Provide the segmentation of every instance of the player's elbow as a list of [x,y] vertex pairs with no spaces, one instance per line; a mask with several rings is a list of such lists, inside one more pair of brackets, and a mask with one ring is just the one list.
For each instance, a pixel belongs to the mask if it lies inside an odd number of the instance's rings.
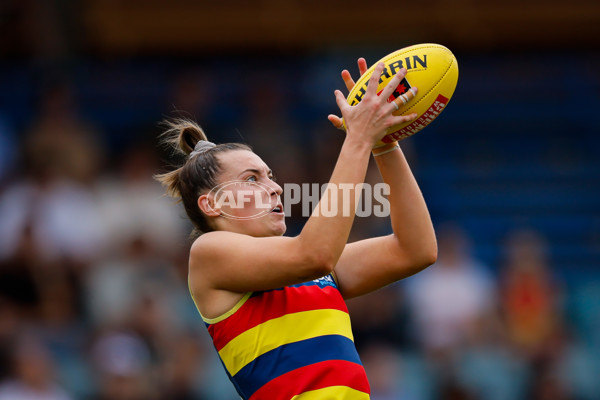
[[418,246],[413,246],[408,249],[406,248],[402,250],[406,261],[404,269],[408,265],[409,275],[417,273],[432,265],[437,261],[438,251],[437,242],[434,240],[430,242],[423,242]]
[[333,272],[336,262],[337,262],[332,255],[327,252],[316,252],[311,255],[311,264],[313,271],[316,276],[321,277],[329,274]]
[[304,264],[305,268],[305,275],[307,278],[314,279],[325,276],[333,272],[335,265],[337,261],[331,251],[327,251],[327,249],[322,249],[314,248],[309,251],[305,252]]
[[423,258],[423,262],[429,266],[433,264],[437,261],[438,255],[438,248],[436,236],[432,236],[429,240],[426,241],[421,251],[421,257]]
[[422,270],[432,265],[437,261],[438,255],[438,250],[437,243],[434,239],[432,242],[426,245],[422,246],[415,254],[414,263],[417,269]]
[[302,264],[304,268],[306,276],[312,279],[319,278],[332,273],[339,257],[335,253],[330,247],[331,246],[320,245],[316,243],[307,243],[300,240],[299,242],[298,253],[302,255]]
[[434,246],[434,247],[430,249],[425,253],[422,255],[422,259],[423,269],[428,267],[432,265],[437,261],[438,255],[438,251],[437,246]]

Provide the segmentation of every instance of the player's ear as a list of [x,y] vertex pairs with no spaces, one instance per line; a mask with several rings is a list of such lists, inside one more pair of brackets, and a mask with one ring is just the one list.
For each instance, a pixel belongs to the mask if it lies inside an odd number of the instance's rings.
[[215,205],[214,200],[206,194],[204,194],[198,197],[197,203],[200,210],[206,215],[212,217],[216,217],[220,215],[220,209]]

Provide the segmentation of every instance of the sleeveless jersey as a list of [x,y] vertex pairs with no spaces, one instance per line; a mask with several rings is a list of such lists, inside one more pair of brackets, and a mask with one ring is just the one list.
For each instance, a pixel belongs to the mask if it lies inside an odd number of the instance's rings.
[[328,275],[317,280],[273,290],[248,293],[229,311],[219,317],[211,319],[203,318],[214,345],[229,377],[242,399],[247,400],[368,400],[370,391],[366,375],[354,344],[347,307],[332,276]]

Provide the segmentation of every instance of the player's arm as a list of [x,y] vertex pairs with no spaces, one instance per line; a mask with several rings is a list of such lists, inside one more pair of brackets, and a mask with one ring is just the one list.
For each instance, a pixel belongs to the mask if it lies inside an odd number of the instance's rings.
[[335,268],[335,273],[342,293],[345,298],[350,298],[365,294],[416,273],[434,263],[437,257],[437,244],[434,230],[427,207],[421,192],[402,151],[399,149],[374,158],[385,182],[390,186],[389,202],[390,206],[390,216],[393,234],[386,236],[367,239],[347,244]]
[[[335,273],[343,296],[349,298],[368,293],[418,272],[435,262],[437,255],[437,244],[431,220],[423,197],[402,151],[399,149],[374,158],[385,182],[390,185],[390,195],[391,219],[393,234],[387,236],[367,239],[347,244],[335,268]],[[341,74],[347,90],[351,91],[355,84],[349,71],[344,69]],[[368,69],[365,58],[358,58],[358,67],[361,77]],[[342,119],[333,115],[328,118],[336,128],[342,126]],[[410,92],[406,94],[412,98],[415,92]]]
[[[331,217],[313,214],[297,237],[257,237],[225,231],[218,231],[206,233],[196,240],[191,250],[190,267],[193,273],[198,273],[210,289],[225,290],[238,293],[270,289],[318,278],[331,273],[344,248],[353,222],[354,212],[345,216],[341,213]],[[336,184],[348,182],[361,183],[364,179],[370,155],[370,143],[355,143],[351,140],[345,140],[338,161],[331,178],[330,183]],[[342,195],[332,200],[330,191],[325,191],[316,209],[334,200],[342,201]]]
[[[333,271],[345,247],[355,214],[355,196],[352,190],[349,196],[342,196],[339,189],[335,197],[331,191],[325,191],[315,211],[321,208],[321,204],[330,204],[338,210],[349,209],[348,213],[337,212],[334,216],[312,215],[299,235],[293,238],[281,237],[256,238],[229,232],[214,232],[203,235],[192,246],[190,262],[190,278],[194,290],[209,289],[242,292],[269,289],[317,278]],[[358,106],[350,107],[340,91],[336,91],[336,101],[347,123],[347,134],[330,181],[339,188],[343,184],[357,185],[364,182],[372,145],[380,139],[389,126],[411,120],[411,116],[392,116],[393,106],[385,101],[402,78],[392,79],[384,91],[388,95],[379,97],[376,93],[377,81],[383,69],[382,63],[376,70],[363,100]],[[341,203],[345,200],[350,200],[349,206]]]

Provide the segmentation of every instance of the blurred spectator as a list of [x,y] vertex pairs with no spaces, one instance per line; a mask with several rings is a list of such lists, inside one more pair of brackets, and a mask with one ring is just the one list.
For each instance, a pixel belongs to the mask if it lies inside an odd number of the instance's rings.
[[0,189],[1,189],[7,178],[14,169],[16,165],[17,157],[17,146],[15,138],[15,134],[6,120],[0,111]]
[[90,394],[90,385],[91,381],[90,372],[85,355],[89,332],[85,323],[81,298],[81,290],[80,283],[75,276],[64,274],[54,274],[46,276],[40,286],[40,302],[37,312],[37,319],[32,325],[40,339],[54,356],[56,368],[56,375],[64,382],[64,386],[69,392],[77,397],[83,397]]
[[[175,337],[165,349],[165,360],[160,375],[164,380],[164,386],[161,399],[166,400],[198,400],[209,399],[201,394],[196,386],[196,382],[198,379],[198,374],[202,372],[203,349],[198,340],[198,332],[189,332],[183,331]],[[207,349],[206,350],[213,351],[213,349]]]
[[470,392],[465,388],[461,386],[454,380],[449,379],[439,384],[439,393],[437,399],[444,400],[476,400],[477,398]]
[[489,400],[508,400],[524,398],[530,373],[528,364],[512,346],[506,333],[505,326],[497,312],[490,312],[474,321],[461,347],[457,351],[458,355],[451,361],[452,368],[455,372],[455,382],[477,398]]
[[97,206],[90,187],[95,181],[100,165],[102,150],[97,141],[98,136],[85,124],[81,123],[75,114],[71,90],[66,85],[58,85],[47,91],[42,97],[39,113],[25,142],[26,179],[7,188],[0,198],[0,218],[3,222],[0,226],[0,259],[10,257],[17,249],[22,232],[31,229],[31,236],[43,260],[54,261],[65,257],[76,262],[85,262],[103,251],[104,225],[97,211]]
[[54,365],[49,353],[43,346],[40,341],[31,335],[25,335],[19,338],[13,349],[12,358],[12,377],[0,383],[0,400],[70,400],[73,398],[55,382],[53,374],[54,372]]
[[512,343],[518,350],[531,369],[530,396],[537,399],[595,399],[600,390],[597,374],[590,372],[599,369],[600,363],[593,351],[593,347],[585,347],[588,343],[580,341],[581,335],[577,335],[567,323],[565,313],[565,291],[550,262],[548,246],[545,237],[538,232],[530,229],[520,229],[510,233],[507,238],[505,248],[506,257],[502,271],[501,289],[503,309],[508,334]]
[[134,334],[127,332],[107,332],[98,338],[94,344],[91,351],[93,364],[98,374],[99,381],[97,383],[99,395],[93,399],[97,400],[153,400],[158,398],[157,383],[153,378],[151,367],[151,355],[148,347],[141,338]]
[[46,262],[55,261],[64,257],[74,261],[85,262],[100,254],[103,249],[104,227],[98,213],[94,198],[89,191],[70,182],[54,180],[45,182],[35,181],[26,181],[7,188],[0,199],[0,218],[4,221],[0,228],[0,259],[11,257],[17,250],[22,233],[31,235],[38,249],[40,258]]
[[[553,380],[553,386],[560,386],[563,392],[570,394],[574,398],[580,400],[593,400],[597,399],[600,392],[600,381],[598,378],[598,371],[600,371],[600,349],[587,345],[576,336],[574,331],[568,334],[559,336],[558,340],[554,341],[547,346],[554,348],[553,355],[546,360],[546,371],[538,375],[535,386],[542,386],[544,378],[548,377]],[[598,336],[599,331],[592,332]],[[564,326],[563,329],[568,329],[568,326]]]
[[[55,375],[65,382],[65,388],[80,393],[86,393],[87,389],[86,385],[87,381],[85,363],[82,355],[87,333],[82,316],[79,276],[68,262],[44,261],[28,226],[25,230],[18,238],[18,243],[14,254],[9,258],[0,262],[0,297],[4,303],[6,311],[14,310],[20,324],[26,324],[36,332],[36,337],[53,356],[55,367]],[[10,314],[6,314],[7,319],[3,321],[6,325],[5,339],[0,338],[2,345],[9,345],[8,338],[16,333],[14,325],[10,331]]]
[[[572,285],[568,293],[571,303],[569,319],[565,321],[565,328],[569,329],[569,342],[564,355],[556,367],[560,374],[577,397],[583,399],[597,399],[600,392],[600,381],[597,376],[600,369],[600,284],[598,280],[586,278]],[[570,321],[574,322],[567,325]]]
[[191,228],[183,217],[182,208],[176,206],[175,201],[165,196],[164,191],[158,182],[152,179],[153,174],[157,173],[159,168],[155,149],[149,143],[142,143],[137,146],[128,149],[122,153],[116,174],[109,176],[97,183],[97,197],[99,204],[99,214],[107,230],[107,246],[112,249],[118,249],[121,245],[139,238],[149,245],[157,254],[161,254],[167,257],[175,256],[185,249],[185,239]]
[[153,245],[139,236],[123,243],[120,250],[115,249],[113,256],[93,265],[86,277],[85,301],[92,323],[96,326],[113,326],[136,320],[150,331],[154,328],[159,329],[154,333],[159,334],[166,329],[174,330],[186,325],[188,312],[179,312],[193,302],[189,297],[186,281],[182,282],[173,264],[157,252]]
[[552,275],[548,262],[547,246],[542,236],[533,230],[519,230],[513,232],[508,236],[505,247],[505,261],[502,268],[501,289],[502,307],[511,341],[526,353],[534,355],[545,347],[545,343],[553,336],[561,321],[561,289]]
[[368,377],[371,390],[371,400],[395,400],[399,399],[410,400],[414,399],[408,393],[403,392],[403,386],[404,378],[402,372],[402,367],[397,349],[391,346],[370,341],[368,345],[364,347],[361,353],[361,359]]
[[102,166],[105,151],[103,145],[100,141],[102,137],[95,127],[88,122],[82,120],[78,113],[74,89],[68,82],[58,82],[49,85],[41,95],[38,113],[33,122],[26,140],[26,152],[32,168],[43,169],[49,169],[48,174],[85,185],[93,184]]
[[[36,242],[33,237],[33,228],[28,225],[23,227],[21,232],[17,231],[13,232],[15,247],[10,255],[4,259],[0,259],[0,296],[6,301],[17,308],[21,318],[29,319],[34,317],[40,302],[39,274],[37,273],[41,268],[40,251]],[[3,208],[0,204],[0,215],[2,215]]]
[[396,348],[400,348],[406,346],[407,337],[406,326],[408,317],[402,297],[403,293],[397,285],[391,285],[377,291],[352,299],[348,303],[348,307],[353,323],[353,329],[356,345],[360,352],[362,346],[367,346],[376,341],[382,344],[390,345]]
[[427,350],[436,352],[450,350],[464,341],[469,331],[477,321],[495,308],[497,300],[494,281],[486,266],[472,256],[468,237],[464,231],[456,226],[446,225],[438,229],[439,258],[435,265],[406,280],[408,302],[415,325],[417,338]]
[[11,302],[0,296],[0,381],[2,381],[12,373],[11,368],[11,357],[13,346],[13,338],[16,337],[23,323],[23,318],[17,307]]

